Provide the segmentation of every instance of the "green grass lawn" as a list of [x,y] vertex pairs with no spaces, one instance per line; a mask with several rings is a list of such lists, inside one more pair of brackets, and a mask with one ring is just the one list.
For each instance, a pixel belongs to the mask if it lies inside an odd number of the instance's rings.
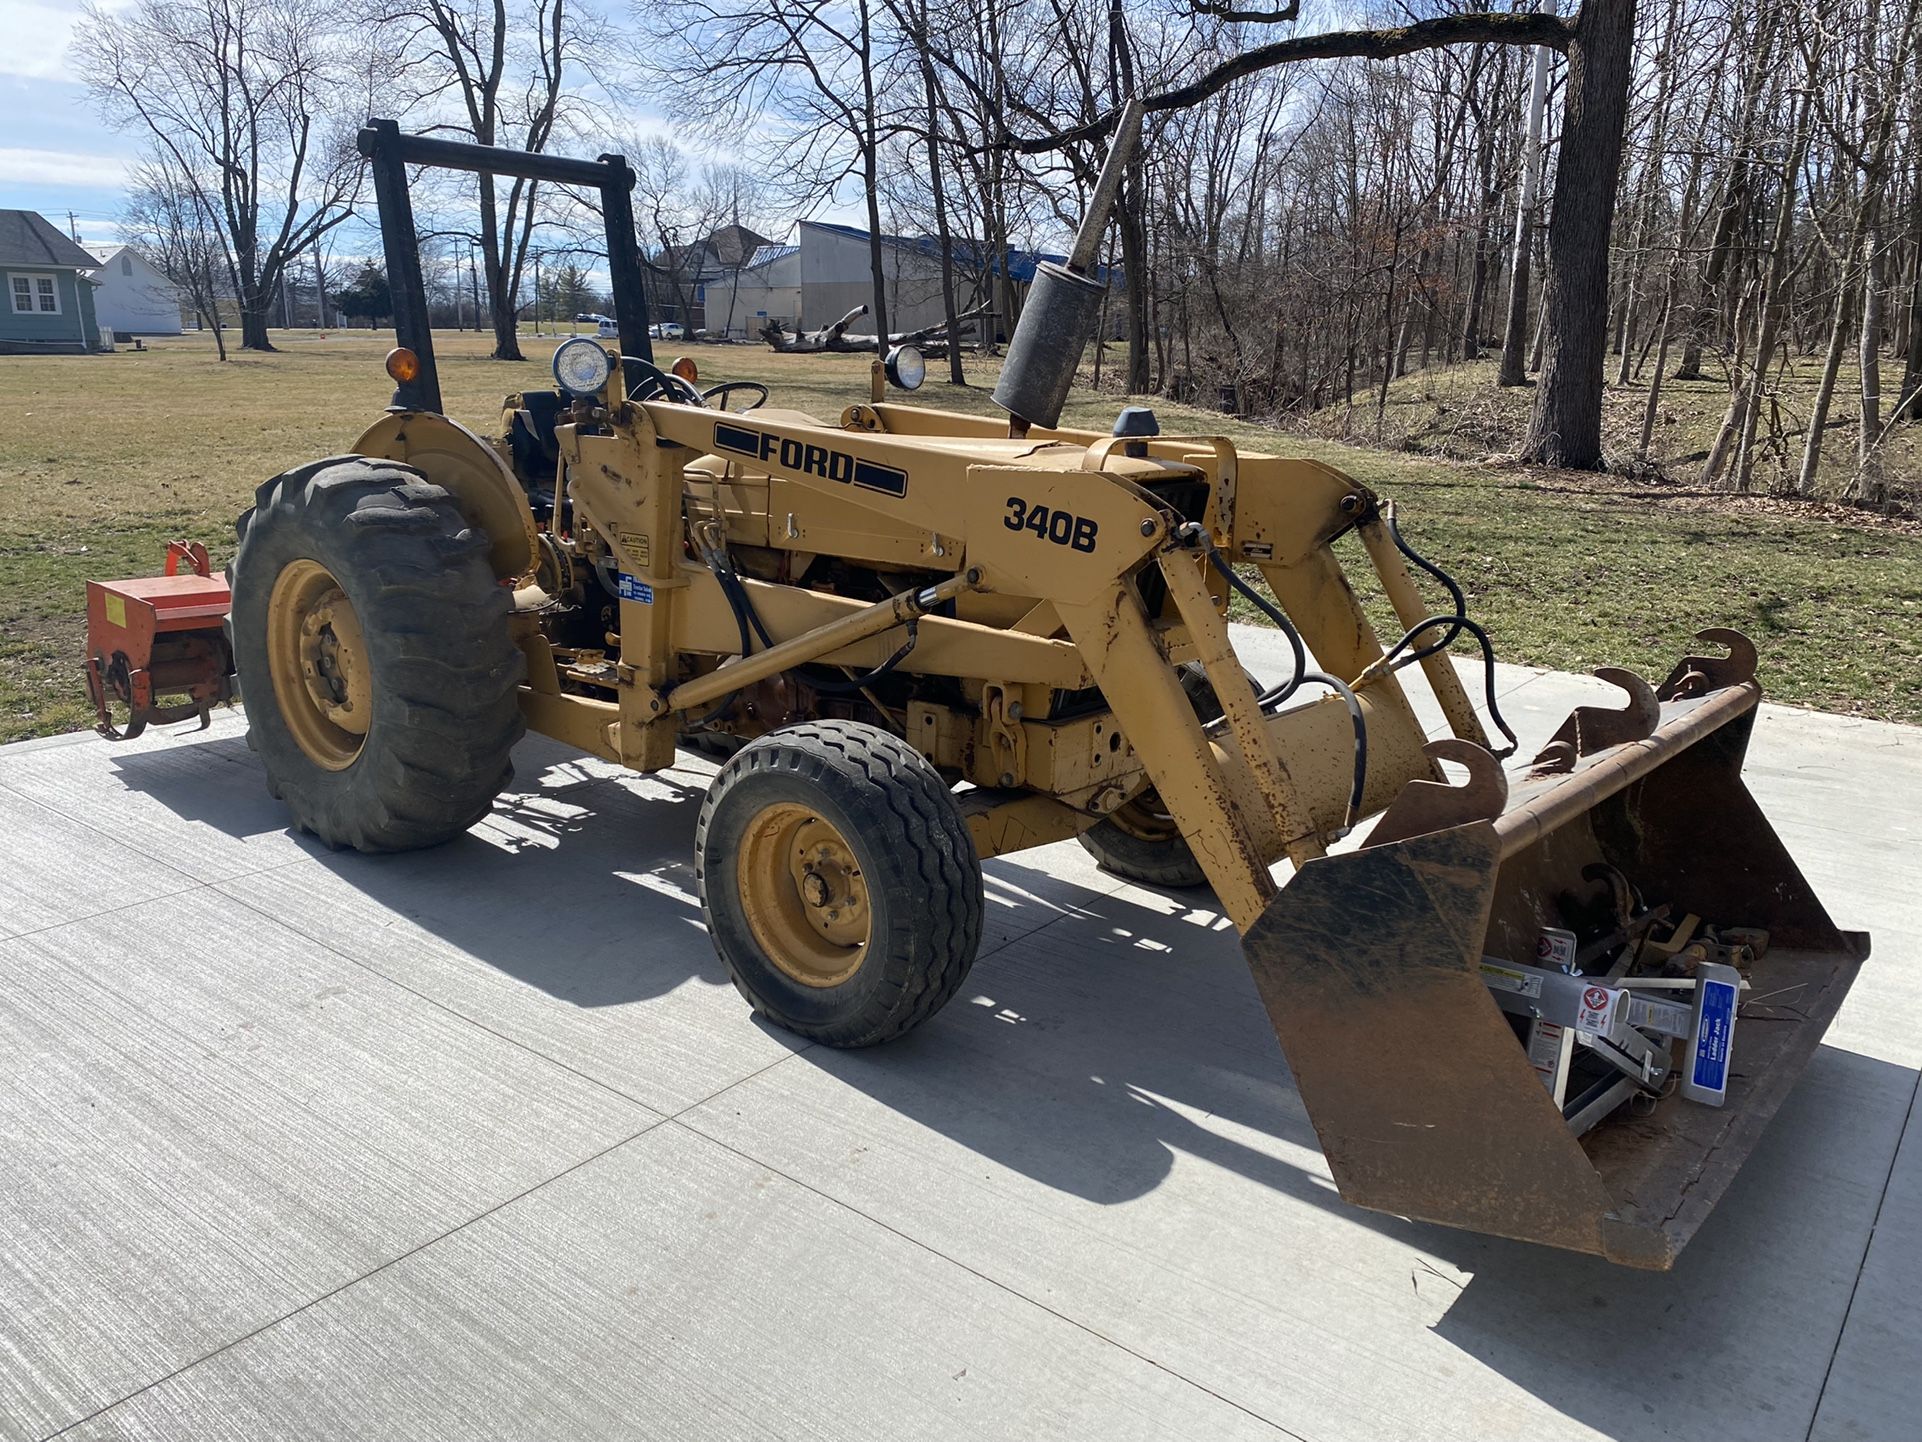
[[[1225,433],[1247,447],[1314,455],[1400,501],[1405,536],[1461,579],[1504,659],[1569,669],[1624,663],[1658,679],[1699,626],[1730,625],[1749,632],[1762,650],[1764,683],[1776,700],[1922,723],[1922,535],[1826,508],[1697,495],[1599,477],[1419,457],[1282,434],[1159,403],[1164,429]],[[281,352],[216,363],[211,342],[193,335],[103,357],[0,357],[0,741],[89,725],[80,674],[85,579],[154,573],[172,536],[204,540],[222,563],[232,547],[232,522],[262,480],[298,462],[347,449],[387,402],[392,389],[381,369],[387,333],[275,333]],[[707,379],[760,379],[781,403],[830,417],[868,391],[864,357],[784,356],[745,346],[692,348]],[[490,362],[481,336],[444,332],[436,340],[447,413],[485,432],[495,427],[503,394],[548,383],[548,340],[525,339],[529,363]],[[948,387],[937,363],[922,397],[930,405],[987,413],[995,363],[968,357],[970,387]],[[1122,397],[1077,390],[1066,421],[1106,429]]]

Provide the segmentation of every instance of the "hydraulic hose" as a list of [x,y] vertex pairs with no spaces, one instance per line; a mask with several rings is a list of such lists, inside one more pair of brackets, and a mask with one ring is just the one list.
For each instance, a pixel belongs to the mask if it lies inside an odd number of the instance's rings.
[[1492,754],[1499,760],[1515,754],[1519,744],[1517,736],[1501,713],[1496,696],[1495,660],[1491,641],[1483,627],[1462,615],[1438,615],[1427,618],[1408,631],[1383,658],[1391,670],[1398,670],[1415,663],[1447,643],[1436,643],[1423,649],[1403,654],[1415,637],[1428,630],[1444,626],[1451,627],[1451,635],[1466,629],[1477,640],[1483,659],[1486,704],[1490,718],[1510,744]]
[[[1386,531],[1396,549],[1410,562],[1437,580],[1447,591],[1453,603],[1453,620],[1460,623],[1466,619],[1465,595],[1459,584],[1444,570],[1415,551],[1405,540],[1399,531],[1394,504],[1381,508],[1380,514]],[[1459,636],[1462,626],[1456,623],[1450,627],[1448,633],[1414,658],[1418,660],[1448,647]]]
[[1360,815],[1366,782],[1368,746],[1365,715],[1355,694],[1347,684],[1330,674],[1308,670],[1304,642],[1284,612],[1241,578],[1210,540],[1207,545],[1208,560],[1233,588],[1273,622],[1289,640],[1293,659],[1293,673],[1286,683],[1260,693],[1257,704],[1265,713],[1274,710],[1306,683],[1324,685],[1341,697],[1350,713],[1355,738],[1352,783],[1344,820],[1337,835],[1346,836]]

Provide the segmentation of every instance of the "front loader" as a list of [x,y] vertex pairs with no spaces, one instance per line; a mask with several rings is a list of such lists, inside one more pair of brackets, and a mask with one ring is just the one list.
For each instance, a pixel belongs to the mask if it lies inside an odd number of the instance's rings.
[[[701,387],[693,364],[657,365],[651,350],[624,160],[564,160],[409,136],[383,120],[365,129],[396,302],[395,401],[348,451],[269,480],[239,524],[227,628],[208,626],[209,669],[231,653],[258,757],[296,824],[331,844],[382,852],[445,842],[489,811],[525,727],[640,772],[667,767],[687,747],[721,760],[698,817],[695,862],[712,941],[745,999],[776,1024],[833,1046],[881,1043],[932,1017],[961,986],[980,939],[983,859],[1076,837],[1113,873],[1151,885],[1208,885],[1233,923],[1343,1197],[1359,1206],[1665,1268],[1712,1207],[1814,1050],[1867,952],[1866,937],[1837,930],[1745,789],[1739,771],[1760,695],[1748,641],[1715,631],[1658,686],[1611,669],[1625,707],[1579,707],[1535,758],[1504,770],[1492,648],[1451,580],[1403,539],[1392,504],[1325,464],[1244,451],[1220,435],[1163,435],[1146,409],[1124,410],[1109,435],[1057,423],[1103,290],[1092,259],[1140,111],[1128,108],[1072,254],[1040,266],[996,392],[1008,422],[887,402],[883,387],[831,420],[772,406],[757,383]],[[436,165],[599,191],[621,350],[581,337],[556,352],[556,389],[511,396],[490,439],[443,416],[407,187],[406,166]],[[1236,656],[1225,616],[1233,592],[1267,614],[1291,642],[1290,675],[1251,678]],[[1362,564],[1394,613],[1397,635],[1384,646],[1349,583],[1337,548]],[[1419,668],[1452,734],[1430,742],[1403,685]],[[1480,712],[1450,657],[1456,641],[1475,648]]]

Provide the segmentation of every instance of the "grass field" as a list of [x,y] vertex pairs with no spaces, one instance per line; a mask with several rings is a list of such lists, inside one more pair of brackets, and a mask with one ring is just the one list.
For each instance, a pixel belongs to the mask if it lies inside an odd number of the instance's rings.
[[[1400,498],[1407,537],[1461,579],[1504,659],[1570,669],[1625,663],[1659,679],[1699,625],[1733,625],[1753,635],[1763,653],[1763,682],[1776,700],[1922,723],[1922,534],[1828,508],[1702,495],[1606,478],[1396,454],[1289,436],[1159,404],[1165,430],[1223,431],[1249,447],[1309,454],[1347,469],[1383,494]],[[169,537],[203,539],[222,563],[232,548],[232,522],[262,479],[306,459],[344,450],[387,402],[392,389],[381,369],[386,333],[276,334],[282,351],[216,363],[211,343],[195,336],[101,357],[0,358],[0,741],[88,725],[80,673],[85,579],[156,572]],[[706,379],[761,379],[787,404],[828,416],[866,394],[867,361],[857,357],[781,357],[756,346],[696,349]],[[548,341],[527,338],[527,364],[487,361],[480,336],[442,332],[436,341],[448,414],[484,430],[494,426],[504,393],[548,382]],[[969,357],[971,387],[959,391],[932,379],[922,395],[930,405],[988,413],[993,364]],[[1067,420],[1107,428],[1121,397],[1078,390]]]

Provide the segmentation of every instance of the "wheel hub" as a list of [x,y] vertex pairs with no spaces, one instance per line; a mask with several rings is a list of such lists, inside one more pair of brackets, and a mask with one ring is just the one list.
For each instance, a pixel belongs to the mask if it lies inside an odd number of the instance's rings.
[[758,944],[781,971],[802,984],[818,987],[839,985],[858,971],[866,955],[870,926],[869,902],[860,864],[849,843],[831,823],[799,804],[781,803],[767,807],[747,825],[739,851],[737,876],[744,910]]
[[312,761],[329,770],[344,770],[358,757],[371,724],[373,708],[372,674],[364,635],[355,609],[331,573],[316,561],[302,559],[289,564],[276,579],[268,604],[267,639],[269,670],[280,714],[297,744]]

